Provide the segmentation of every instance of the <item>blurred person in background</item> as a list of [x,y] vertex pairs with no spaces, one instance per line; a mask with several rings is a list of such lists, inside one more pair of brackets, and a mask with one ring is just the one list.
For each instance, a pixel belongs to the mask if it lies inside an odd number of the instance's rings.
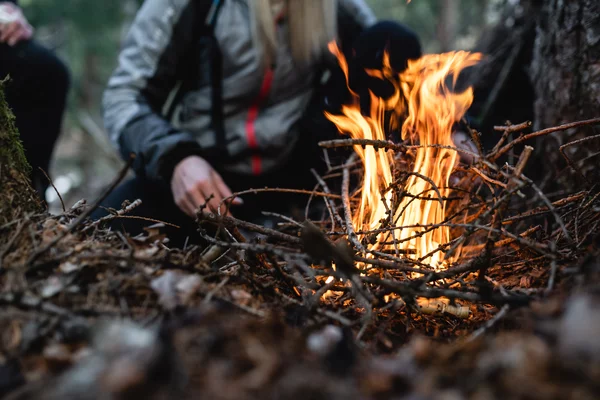
[[[198,208],[206,204],[213,211],[233,193],[251,188],[278,187],[312,189],[316,181],[309,169],[323,170],[324,164],[318,141],[337,137],[340,133],[324,116],[325,108],[336,113],[348,93],[344,76],[326,46],[335,39],[355,70],[377,66],[383,58],[384,49],[391,48],[396,53],[394,59],[401,71],[408,58],[419,58],[422,49],[415,34],[397,23],[379,23],[364,0],[203,0],[146,0],[139,11],[125,40],[118,62],[104,95],[104,117],[106,129],[125,160],[135,153],[133,165],[136,176],[116,189],[102,206],[118,210],[124,200],[142,199],[142,205],[135,210],[134,215],[153,218],[179,225],[182,229],[168,232],[171,238],[193,234],[197,228],[193,219]],[[258,222],[261,211],[286,212],[296,198],[278,193],[257,193],[234,199],[227,204],[236,217]],[[139,233],[146,223],[126,218],[116,223],[132,234]],[[353,88],[367,94],[365,86]],[[93,217],[100,218],[104,213],[98,210]]]
[[48,180],[40,169],[48,173],[51,158],[54,146],[60,133],[70,81],[68,69],[62,61],[50,50],[33,40],[33,29],[18,6],[16,1],[0,1],[0,80],[10,75],[10,80],[4,86],[7,101],[16,118],[16,125],[20,133],[26,156],[32,168],[32,184],[44,200],[45,191],[49,184]]

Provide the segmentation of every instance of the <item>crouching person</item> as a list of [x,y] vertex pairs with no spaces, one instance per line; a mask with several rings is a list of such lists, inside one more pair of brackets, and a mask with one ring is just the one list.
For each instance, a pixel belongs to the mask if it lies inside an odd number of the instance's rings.
[[[117,67],[110,80],[104,97],[105,125],[113,141],[126,160],[132,152],[136,155],[133,168],[137,175],[110,195],[104,206],[119,209],[124,199],[141,199],[143,203],[134,214],[165,221],[181,227],[168,233],[172,240],[181,243],[186,236],[195,236],[195,211],[205,204],[213,211],[234,193],[252,188],[282,188],[313,189],[315,181],[310,168],[320,169],[324,165],[317,141],[335,137],[339,133],[323,116],[325,104],[321,80],[323,69],[338,66],[328,50],[328,43],[335,39],[350,58],[354,41],[377,21],[364,0],[232,0],[210,1],[174,0],[146,0],[138,13],[124,44]],[[238,218],[254,221],[265,211],[284,212],[297,198],[279,193],[266,192],[242,196],[225,202],[220,211],[223,215],[229,211]],[[131,219],[116,222],[131,234],[139,233],[145,223]],[[308,197],[301,197],[304,205]]]

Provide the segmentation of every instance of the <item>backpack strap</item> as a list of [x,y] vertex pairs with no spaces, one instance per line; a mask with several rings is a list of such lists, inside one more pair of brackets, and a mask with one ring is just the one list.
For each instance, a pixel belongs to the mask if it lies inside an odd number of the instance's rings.
[[205,58],[209,60],[206,78],[210,81],[211,89],[211,128],[215,134],[215,141],[219,157],[228,155],[224,125],[223,96],[222,54],[216,38],[214,34],[214,30],[219,12],[225,0],[194,0],[195,23],[193,44],[189,51],[195,56],[186,69],[185,76],[175,89],[167,105],[164,113],[168,119],[172,118],[176,106],[186,92],[199,89],[198,85],[199,81],[200,67]]
[[[200,6],[200,17],[205,16],[200,35],[199,41],[201,46],[205,47],[210,61],[209,66],[209,76],[211,84],[211,127],[215,134],[215,139],[217,154],[218,157],[228,157],[228,152],[224,125],[223,98],[223,74],[222,53],[215,35],[214,30],[219,12],[225,0],[212,0],[210,6],[206,12]],[[201,4],[209,4],[206,0],[202,0]],[[199,51],[198,54],[203,54]]]

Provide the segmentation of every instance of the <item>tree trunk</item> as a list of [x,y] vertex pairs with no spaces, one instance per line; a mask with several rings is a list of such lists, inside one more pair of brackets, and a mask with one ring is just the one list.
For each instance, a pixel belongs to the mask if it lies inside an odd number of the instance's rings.
[[[534,128],[539,129],[554,126],[568,122],[600,117],[600,2],[596,0],[544,0],[537,26],[536,39],[531,66],[531,75],[536,94]],[[555,174],[564,175],[561,171],[566,167],[566,161],[557,150],[560,146],[577,139],[588,138],[600,132],[593,127],[585,127],[564,132],[558,132],[550,137],[540,139],[536,147],[548,155],[547,166],[555,166]],[[588,139],[579,145],[569,146],[565,152],[584,177],[589,181],[593,180],[592,172],[596,172],[599,159],[595,158],[600,148],[600,139]]]
[[457,35],[458,21],[458,14],[460,11],[460,0],[441,0],[441,9],[440,18],[437,29],[437,36],[441,52],[448,52],[454,48],[455,40]]
[[[600,117],[600,2],[596,0],[521,0],[506,9],[499,24],[482,37],[476,49],[487,55],[486,61],[476,68],[472,80],[475,90],[475,101],[470,111],[471,118],[484,134],[483,139],[487,147],[493,146],[498,137],[492,133],[493,125],[501,124],[507,119],[514,123],[533,120],[535,130],[556,126],[564,123]],[[580,187],[582,178],[589,183],[600,178],[598,165],[600,152],[600,140],[593,136],[600,133],[594,126],[584,127],[541,137],[534,143],[539,161],[532,164],[532,170],[527,171],[534,180],[545,180],[548,191],[551,183],[559,184],[564,188]],[[576,144],[567,146],[561,155],[560,147],[577,139],[585,139]]]
[[30,167],[25,157],[23,148],[19,138],[19,134],[14,123],[14,117],[5,100],[3,86],[3,82],[0,82],[0,229],[0,243],[4,242],[4,234],[8,231],[3,227],[8,223],[29,213],[37,213],[43,210],[42,205],[29,179]]

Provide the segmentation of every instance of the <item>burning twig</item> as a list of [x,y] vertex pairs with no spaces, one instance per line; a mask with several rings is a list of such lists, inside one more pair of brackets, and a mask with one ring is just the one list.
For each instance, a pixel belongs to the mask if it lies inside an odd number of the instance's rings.
[[333,139],[335,140],[324,141],[318,142],[319,146],[327,149],[344,147],[363,146],[372,146],[377,150],[381,148],[388,150],[393,150],[399,152],[405,152],[407,147],[401,144],[397,144],[391,141],[368,139]]
[[349,193],[350,178],[350,174],[349,169],[351,164],[354,160],[353,155],[348,161],[343,171],[342,192],[342,199],[345,221],[344,227],[350,241],[356,249],[362,251],[363,253],[366,251],[362,244],[359,242],[358,237],[355,232],[352,220],[352,214],[350,206]]

